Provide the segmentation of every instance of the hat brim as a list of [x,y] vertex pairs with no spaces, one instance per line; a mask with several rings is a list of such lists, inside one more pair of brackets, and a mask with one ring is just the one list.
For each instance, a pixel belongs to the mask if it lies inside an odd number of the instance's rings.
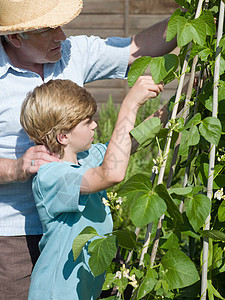
[[52,28],[64,25],[68,23],[81,13],[81,9],[82,11],[83,4],[82,0],[75,1],[67,0],[59,0],[57,6],[53,9],[42,16],[31,20],[30,21],[22,22],[19,24],[14,25],[10,26],[0,26],[0,35],[4,35],[17,33],[29,31],[42,28],[46,28],[48,27]]

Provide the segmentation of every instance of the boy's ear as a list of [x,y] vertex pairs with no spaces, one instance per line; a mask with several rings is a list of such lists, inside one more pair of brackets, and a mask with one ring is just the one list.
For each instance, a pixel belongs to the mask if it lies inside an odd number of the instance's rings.
[[62,145],[66,146],[68,143],[68,138],[67,134],[63,133],[58,133],[57,136],[57,141]]

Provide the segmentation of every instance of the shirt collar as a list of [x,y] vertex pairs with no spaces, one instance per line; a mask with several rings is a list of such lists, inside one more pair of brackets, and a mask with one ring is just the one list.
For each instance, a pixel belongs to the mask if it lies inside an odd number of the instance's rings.
[[3,37],[0,36],[0,77],[4,76],[8,71],[10,67],[18,72],[26,73],[26,70],[21,69],[16,67],[14,67],[9,58],[7,54],[4,49],[2,42],[3,41]]
[[8,70],[11,67],[11,63],[8,56],[7,55],[3,47],[2,42],[2,38],[0,38],[0,77],[1,77],[5,74],[6,74]]

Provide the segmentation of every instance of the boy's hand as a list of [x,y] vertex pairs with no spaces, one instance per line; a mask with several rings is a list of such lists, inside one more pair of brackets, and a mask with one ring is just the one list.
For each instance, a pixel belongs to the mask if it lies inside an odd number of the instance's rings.
[[139,107],[143,105],[148,99],[152,98],[157,97],[159,93],[163,91],[163,84],[155,84],[151,76],[140,76],[137,80],[134,85],[130,90],[127,96],[131,102],[135,104]]

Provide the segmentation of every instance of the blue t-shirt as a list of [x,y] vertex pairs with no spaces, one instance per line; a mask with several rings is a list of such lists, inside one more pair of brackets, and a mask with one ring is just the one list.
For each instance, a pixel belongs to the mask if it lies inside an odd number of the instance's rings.
[[91,272],[88,263],[89,257],[87,246],[84,247],[81,254],[75,262],[73,261],[72,246],[74,238],[87,226],[91,226],[95,228],[99,235],[103,235],[112,232],[113,226],[110,209],[102,203],[102,197],[106,197],[105,191],[87,195],[80,195],[80,186],[83,175],[88,169],[101,165],[106,151],[106,145],[100,144],[95,144],[87,151],[78,154],[78,159],[79,165],[67,162],[62,163],[58,162],[50,163],[42,166],[33,181],[33,190],[36,206],[43,226],[44,234],[40,242],[40,246],[41,254],[34,268],[31,279],[31,282],[28,300],[60,300],[64,299],[69,300],[79,299],[84,300],[95,299],[99,296],[104,280],[104,274],[95,278]]
[[[77,36],[66,39],[62,44],[62,58],[56,63],[49,63],[44,65],[44,82],[47,82],[51,79],[69,79],[81,86],[85,83],[92,81],[101,79],[124,78],[126,74],[129,58],[130,38],[109,38],[104,40],[97,37]],[[0,158],[17,159],[23,155],[27,149],[33,145],[20,125],[20,117],[21,105],[28,92],[43,83],[42,78],[37,74],[28,70],[18,68],[13,66],[4,50],[0,38]],[[0,235],[4,236],[29,235],[42,234],[42,229],[41,225],[32,195],[31,180],[27,182],[16,182],[8,184],[0,184]]]

